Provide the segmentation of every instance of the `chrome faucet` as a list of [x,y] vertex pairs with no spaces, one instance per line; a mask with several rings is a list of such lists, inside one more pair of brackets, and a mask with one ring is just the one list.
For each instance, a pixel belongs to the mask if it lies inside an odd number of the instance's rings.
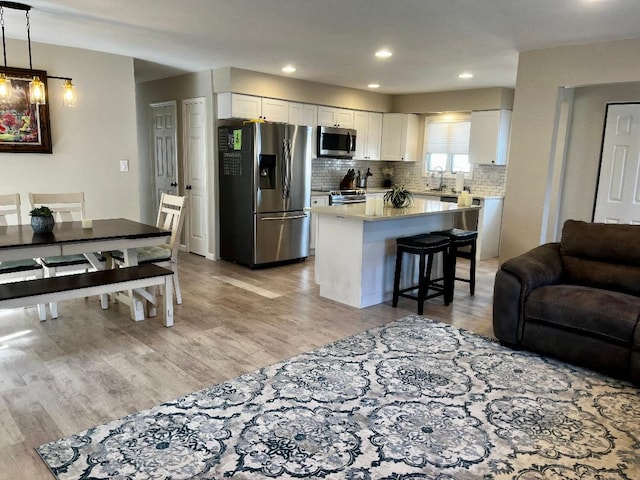
[[431,177],[432,178],[434,178],[436,172],[440,174],[440,178],[439,183],[438,190],[443,191],[445,187],[445,184],[443,179],[444,171],[441,166],[437,166],[432,170]]

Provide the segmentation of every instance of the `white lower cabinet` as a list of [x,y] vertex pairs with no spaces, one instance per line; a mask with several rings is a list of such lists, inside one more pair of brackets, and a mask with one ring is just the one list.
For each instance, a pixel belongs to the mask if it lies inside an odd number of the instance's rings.
[[[318,227],[318,222],[317,215],[310,214],[310,254],[315,254],[315,247],[317,235]],[[320,195],[311,195],[311,207],[325,206],[329,206],[329,196],[325,194]]]

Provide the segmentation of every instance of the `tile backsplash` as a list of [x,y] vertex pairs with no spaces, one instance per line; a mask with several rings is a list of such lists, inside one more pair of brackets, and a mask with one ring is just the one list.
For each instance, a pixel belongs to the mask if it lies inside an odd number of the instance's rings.
[[[349,169],[360,170],[362,175],[369,167],[373,176],[368,179],[368,187],[382,187],[385,177],[382,172],[383,168],[393,169],[392,180],[394,184],[403,184],[411,190],[424,190],[429,179],[422,176],[422,167],[420,162],[402,162],[368,161],[337,159],[323,159],[312,159],[312,189],[325,191],[338,189],[341,181]],[[465,179],[465,187],[470,187],[472,193],[483,195],[504,195],[506,183],[506,166],[484,165],[473,165],[473,179]],[[454,187],[455,183],[455,177],[445,178],[443,178],[448,188]]]

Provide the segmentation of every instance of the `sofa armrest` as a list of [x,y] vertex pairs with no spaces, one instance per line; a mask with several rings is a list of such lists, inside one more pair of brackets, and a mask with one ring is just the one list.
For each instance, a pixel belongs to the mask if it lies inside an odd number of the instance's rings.
[[521,341],[524,318],[524,305],[526,298],[531,291],[539,287],[559,283],[562,271],[562,264],[559,243],[549,243],[535,248],[524,254],[509,260],[502,265],[496,274],[494,290],[493,313],[493,324],[495,336],[501,341],[510,345],[519,345]]
[[562,272],[562,263],[559,243],[548,243],[535,248],[526,253],[507,261],[501,265],[501,270],[505,271],[517,277],[522,284],[527,293],[539,287],[559,283]]

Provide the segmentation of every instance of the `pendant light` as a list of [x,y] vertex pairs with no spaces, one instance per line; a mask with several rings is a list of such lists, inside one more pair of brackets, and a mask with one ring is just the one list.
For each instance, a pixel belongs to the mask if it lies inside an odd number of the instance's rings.
[[63,105],[69,107],[76,107],[76,101],[75,88],[73,84],[71,79],[65,79],[65,82],[63,86]]
[[[22,3],[5,1],[0,1],[0,24],[2,32],[2,41],[4,64],[4,70],[0,75],[0,101],[5,101],[9,100],[12,92],[12,88],[10,80],[7,76],[8,71],[7,67],[4,19],[4,8],[25,11],[26,19],[27,38],[29,58],[29,70],[33,72],[30,32],[30,14],[31,6]],[[46,105],[46,93],[45,84],[38,75],[33,75],[32,79],[29,83],[29,95],[30,103],[36,105]],[[47,78],[64,80],[63,91],[63,106],[75,107],[76,103],[75,88],[70,77],[51,76],[47,75]]]
[[[32,104],[41,105],[46,104],[45,91],[44,85],[38,76],[34,76],[29,84],[29,97]],[[30,14],[29,16],[30,6],[26,11],[26,22],[28,46],[29,58],[29,69],[33,71],[30,34]]]

